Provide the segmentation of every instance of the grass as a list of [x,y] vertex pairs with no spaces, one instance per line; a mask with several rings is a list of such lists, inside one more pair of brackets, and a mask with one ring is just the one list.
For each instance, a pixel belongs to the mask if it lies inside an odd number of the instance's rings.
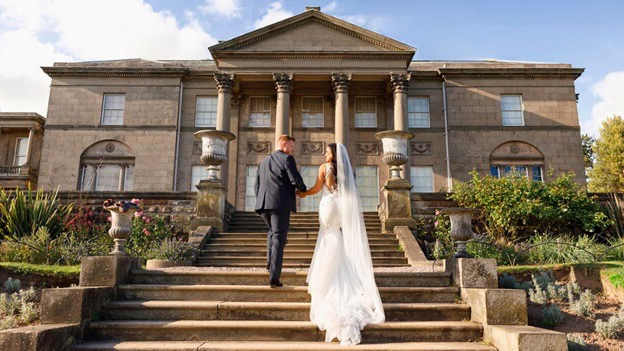
[[614,287],[619,288],[624,288],[624,262],[609,262],[609,267],[603,270],[601,273],[606,276]]
[[78,276],[80,273],[80,265],[67,266],[55,265],[34,264],[15,262],[0,262],[0,268],[18,274],[27,275],[32,274],[45,276],[68,277]]

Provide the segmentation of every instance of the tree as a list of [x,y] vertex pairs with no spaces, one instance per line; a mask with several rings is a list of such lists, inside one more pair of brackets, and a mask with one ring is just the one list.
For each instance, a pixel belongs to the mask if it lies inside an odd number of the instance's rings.
[[603,121],[599,136],[594,145],[593,151],[595,155],[595,161],[592,169],[589,170],[589,190],[595,192],[624,192],[624,119],[619,116],[614,116]]
[[585,168],[587,172],[592,168],[595,160],[594,147],[596,140],[595,138],[587,134],[582,134],[582,143],[584,160]]

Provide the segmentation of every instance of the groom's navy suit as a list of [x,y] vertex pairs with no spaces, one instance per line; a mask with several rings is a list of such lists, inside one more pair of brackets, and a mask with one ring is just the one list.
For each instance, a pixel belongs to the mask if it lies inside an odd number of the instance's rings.
[[257,173],[255,185],[256,202],[255,209],[260,215],[269,227],[267,242],[267,267],[270,272],[270,282],[275,283],[279,281],[281,274],[284,248],[290,223],[290,212],[296,212],[296,195],[295,190],[306,191],[306,187],[300,174],[297,169],[294,157],[278,150],[260,162]]

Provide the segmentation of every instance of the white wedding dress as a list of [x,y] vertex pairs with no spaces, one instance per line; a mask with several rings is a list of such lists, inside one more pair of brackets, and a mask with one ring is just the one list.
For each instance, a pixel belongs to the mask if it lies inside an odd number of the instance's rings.
[[[337,167],[338,181],[336,190],[328,189],[324,182],[319,209],[320,230],[307,279],[308,291],[311,296],[311,306],[310,315],[311,321],[321,329],[326,331],[326,342],[330,342],[337,338],[342,345],[354,345],[361,342],[361,330],[368,324],[385,322],[385,317],[381,300],[374,278],[372,261],[354,176],[345,147],[341,144],[337,144],[338,154]],[[329,163],[326,167],[326,177],[335,172]]]

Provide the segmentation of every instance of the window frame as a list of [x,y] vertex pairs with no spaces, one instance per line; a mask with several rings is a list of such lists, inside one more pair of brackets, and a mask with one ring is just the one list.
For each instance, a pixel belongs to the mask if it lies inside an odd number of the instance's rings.
[[[435,192],[435,173],[433,170],[433,165],[411,165],[410,168],[410,182],[412,186],[412,188],[411,192],[414,193],[431,193]],[[430,171],[431,181],[431,187],[429,191],[417,191],[415,190],[416,186],[412,181],[413,176],[414,172],[414,168],[426,168]]]
[[[103,93],[102,103],[101,110],[101,116],[100,125],[109,126],[113,126],[124,125],[125,108],[126,98],[126,93],[124,92],[120,93],[116,92],[118,93]],[[106,106],[106,97],[109,96],[113,96],[116,95],[120,95],[124,97],[124,108],[120,110],[122,111],[121,118],[121,123],[105,123],[105,112],[108,110],[113,110],[118,111],[121,109],[107,109]]]
[[[407,106],[408,128],[420,129],[431,128],[431,113],[430,100],[430,96],[416,95],[412,96],[408,96],[407,99]],[[425,99],[427,102],[427,126],[413,126],[410,124],[410,120],[409,115],[410,117],[409,104],[409,99]],[[412,113],[417,114],[421,114],[424,112],[410,112]]]
[[[249,96],[248,120],[247,127],[252,128],[271,128],[272,126],[272,101],[271,96],[263,95],[258,95],[256,96]],[[268,99],[269,103],[269,113],[268,111],[269,119],[268,117],[269,122],[268,125],[264,126],[252,126],[251,123],[251,117],[252,111],[251,109],[252,105],[251,101],[256,98],[267,99]]]
[[[13,157],[13,166],[15,166],[20,167],[25,165],[28,157],[28,137],[17,137],[15,140],[14,154]],[[25,154],[22,156],[18,154],[21,143],[25,141],[26,145],[26,147]],[[20,164],[18,164],[17,159],[18,157],[22,158],[23,157],[24,159],[24,163]]]
[[[533,176],[533,167],[540,167],[540,180],[538,181],[544,182],[544,164],[529,164],[520,162],[518,163],[512,163],[504,164],[502,163],[490,164],[490,175],[499,179],[506,176],[508,172],[504,171],[508,166],[513,170],[517,170],[518,167],[524,167],[525,169],[524,176],[528,178],[529,180],[534,181]],[[493,173],[493,168],[496,168],[497,172],[496,177]]]
[[[196,96],[195,107],[195,119],[194,123],[195,127],[208,128],[216,128],[217,122],[218,99],[218,96],[212,95],[198,95]],[[199,111],[198,107],[199,105],[198,103],[200,98],[211,98],[216,100],[214,113],[215,113],[214,125],[202,125],[198,124],[198,113],[201,112],[212,112],[210,111]]]
[[203,168],[206,172],[207,173],[206,165],[198,164],[192,164],[191,167],[190,191],[195,192],[196,192],[199,190],[195,187],[200,183],[194,184],[193,179],[193,170],[196,168]]
[[[354,118],[355,128],[374,129],[378,128],[378,114],[377,97],[375,96],[355,96],[354,99],[354,109],[353,107],[354,114]],[[358,120],[357,115],[358,117],[357,106],[357,101],[360,99],[370,99],[370,98],[374,99],[375,115],[375,125],[373,126],[358,126]]]
[[[325,115],[324,106],[325,100],[323,96],[302,96],[301,105],[301,124],[302,128],[323,128],[324,126]],[[306,98],[311,99],[309,98],[320,99],[321,101],[321,113],[322,117],[320,125],[309,126],[305,126],[304,123],[304,114],[305,116],[304,107],[304,102]]]
[[356,185],[359,179],[363,179],[362,175],[357,176],[357,172],[358,168],[370,167],[375,169],[375,174],[374,183],[376,191],[375,192],[375,196],[377,201],[374,209],[364,209],[365,205],[362,196],[362,188],[367,187],[365,186],[357,185],[360,198],[361,207],[364,212],[377,211],[379,207],[381,201],[380,197],[379,170],[379,166],[375,165],[363,165],[359,166],[356,166],[355,170],[356,176]]
[[[512,127],[525,126],[524,111],[525,110],[524,105],[524,101],[523,96],[522,94],[514,93],[505,93],[507,94],[502,94],[500,95],[500,99],[501,115],[502,125],[506,127]],[[520,106],[521,110],[503,110],[503,103],[502,101],[504,96],[518,96],[520,99]],[[506,118],[504,117],[504,113],[507,112],[517,112],[519,111],[521,115],[521,124],[506,124]]]

